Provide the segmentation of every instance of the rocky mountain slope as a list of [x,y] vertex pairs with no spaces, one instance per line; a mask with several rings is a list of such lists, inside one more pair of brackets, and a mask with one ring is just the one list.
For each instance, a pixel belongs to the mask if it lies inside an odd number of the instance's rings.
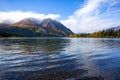
[[27,18],[25,19],[24,19],[18,22],[12,24],[8,24],[2,23],[0,25],[0,33],[8,33],[17,35],[21,36],[34,37],[51,37],[51,36],[55,37],[59,37],[70,36],[68,35],[73,34],[73,32],[61,23],[55,20],[49,19],[40,20],[33,18]]

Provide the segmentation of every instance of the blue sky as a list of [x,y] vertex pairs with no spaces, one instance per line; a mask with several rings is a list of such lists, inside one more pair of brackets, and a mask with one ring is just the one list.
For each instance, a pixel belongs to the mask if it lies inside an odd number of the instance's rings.
[[31,11],[44,14],[59,14],[62,16],[60,17],[67,18],[67,16],[71,15],[74,11],[80,8],[81,4],[83,4],[84,0],[0,0],[0,6],[1,4],[0,11],[14,11],[18,10],[23,11]]
[[6,20],[11,20],[12,22],[16,22],[25,18],[32,17],[40,19],[49,18],[51,18],[59,21],[69,28],[74,32],[77,33],[92,32],[101,30],[109,28],[113,26],[117,26],[120,25],[120,0],[0,0],[0,22],[2,22]]

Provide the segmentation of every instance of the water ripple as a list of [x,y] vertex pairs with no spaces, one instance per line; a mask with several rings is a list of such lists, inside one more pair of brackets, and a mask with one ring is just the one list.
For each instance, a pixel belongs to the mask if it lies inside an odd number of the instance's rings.
[[96,39],[98,38],[73,38],[24,38],[19,38],[11,39],[13,38],[8,39],[4,38],[0,40],[0,80],[48,80],[52,79],[53,80],[57,80],[55,79],[62,80],[73,80],[77,79],[84,80],[119,80],[120,78],[119,73],[120,75],[120,56],[119,51],[120,53],[120,39],[116,39],[108,38],[110,39],[105,38],[101,39],[102,38]]

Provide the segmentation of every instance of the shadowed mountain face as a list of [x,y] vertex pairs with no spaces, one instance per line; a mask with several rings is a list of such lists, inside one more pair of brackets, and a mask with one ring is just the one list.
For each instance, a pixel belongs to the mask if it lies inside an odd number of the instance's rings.
[[68,35],[73,34],[73,32],[65,26],[59,22],[54,20],[50,19],[39,20],[34,18],[28,18],[24,19],[20,21],[13,24],[7,25],[3,24],[5,25],[0,25],[0,32],[5,33],[16,34],[20,36],[35,37],[49,36],[47,37],[52,36],[54,37],[55,36],[59,37],[66,36],[70,36]]
[[59,22],[54,20],[49,19],[45,19],[40,23],[42,24],[40,24],[42,28],[44,28],[46,32],[50,33],[54,33],[58,34],[59,33],[66,36],[73,33],[72,31]]

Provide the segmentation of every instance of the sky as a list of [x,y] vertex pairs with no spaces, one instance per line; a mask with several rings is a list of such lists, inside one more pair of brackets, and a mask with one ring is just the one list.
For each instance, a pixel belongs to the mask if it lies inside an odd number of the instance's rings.
[[120,0],[0,0],[0,23],[10,20],[12,22],[16,22],[22,20],[22,19],[31,17],[39,19],[51,18],[59,21],[65,25],[65,26],[69,28],[75,33],[87,33],[101,30],[116,26],[120,25]]

